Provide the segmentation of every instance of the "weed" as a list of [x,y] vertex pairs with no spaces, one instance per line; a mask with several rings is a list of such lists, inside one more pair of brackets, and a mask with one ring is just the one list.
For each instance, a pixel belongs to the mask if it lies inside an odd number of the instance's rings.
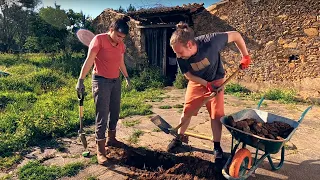
[[133,121],[125,120],[127,121],[122,121],[122,124],[126,127],[132,127],[136,125],[141,123],[141,121],[139,120],[131,120]]
[[137,143],[140,136],[143,135],[143,131],[139,130],[135,130],[131,136],[129,138],[129,142],[131,143],[135,143],[133,144]]
[[161,109],[171,109],[172,107],[173,106],[165,105],[163,106],[158,107]]

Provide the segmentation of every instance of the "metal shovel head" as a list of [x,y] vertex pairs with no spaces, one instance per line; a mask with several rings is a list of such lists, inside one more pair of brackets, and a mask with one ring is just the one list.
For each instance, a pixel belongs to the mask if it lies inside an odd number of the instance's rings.
[[87,147],[87,143],[86,138],[84,133],[80,133],[79,135],[81,143],[82,141],[82,144],[86,150]]
[[154,124],[160,128],[161,130],[167,134],[177,135],[176,134],[176,133],[170,129],[172,129],[172,126],[164,120],[161,116],[157,115],[153,117],[152,116],[151,120]]

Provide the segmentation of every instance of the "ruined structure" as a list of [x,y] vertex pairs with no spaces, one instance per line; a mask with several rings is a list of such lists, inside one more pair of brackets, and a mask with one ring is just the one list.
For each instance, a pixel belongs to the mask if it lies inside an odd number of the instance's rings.
[[[126,14],[131,17],[130,26],[130,35],[126,40],[127,50],[126,61],[130,67],[138,67],[142,64],[150,64],[159,66],[165,75],[172,76],[175,74],[176,65],[174,59],[174,54],[169,45],[169,39],[174,29],[174,25],[180,21],[185,21],[194,29],[197,35],[213,32],[236,30],[241,33],[244,37],[253,60],[251,67],[236,78],[240,83],[249,84],[262,85],[255,87],[259,89],[267,85],[281,85],[293,87],[299,90],[303,90],[307,87],[313,89],[320,94],[320,38],[319,34],[320,16],[320,1],[316,0],[306,0],[302,1],[286,0],[227,0],[212,5],[206,8],[201,4],[191,4],[175,7],[165,7],[149,9],[142,9],[138,11]],[[222,53],[227,73],[229,76],[237,67],[241,58],[240,54],[234,45],[230,44]],[[123,15],[109,9],[105,9],[94,21],[97,33],[106,31],[109,24],[112,19]]]

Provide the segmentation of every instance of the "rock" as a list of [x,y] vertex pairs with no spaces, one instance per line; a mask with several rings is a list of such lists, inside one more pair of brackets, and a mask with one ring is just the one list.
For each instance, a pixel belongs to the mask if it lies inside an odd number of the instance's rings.
[[287,44],[286,42],[283,46],[283,48],[296,48],[297,46],[297,42],[292,42],[290,43]]
[[227,20],[228,18],[228,16],[224,15],[219,18],[222,20]]
[[286,15],[281,15],[277,16],[277,18],[282,20],[283,19],[287,19],[289,17]]
[[289,31],[285,31],[281,34],[285,35],[288,34]]
[[302,63],[303,61],[303,63],[307,61],[305,61],[305,56],[304,55],[300,55],[299,57]]
[[275,45],[274,41],[270,41],[266,43],[266,49],[269,51],[274,51],[276,49],[276,45]]
[[288,41],[286,40],[281,37],[278,39],[278,44],[282,45],[286,43]]
[[307,28],[309,29],[304,29],[304,33],[308,35],[310,37],[318,36],[319,33],[317,28]]

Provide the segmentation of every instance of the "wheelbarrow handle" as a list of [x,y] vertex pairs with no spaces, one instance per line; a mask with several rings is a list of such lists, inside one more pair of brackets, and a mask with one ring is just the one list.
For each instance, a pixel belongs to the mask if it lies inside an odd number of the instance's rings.
[[263,101],[264,101],[265,97],[263,96],[260,100],[258,104],[257,109],[259,110],[261,106]]
[[[312,109],[313,106],[310,106],[306,109],[305,110],[300,117],[298,121],[298,123],[301,123],[307,113],[310,109]],[[265,99],[264,95],[260,100],[258,104],[257,109],[260,109],[261,106],[264,99]]]
[[305,116],[307,112],[311,109],[312,109],[313,106],[309,106],[302,114],[299,119],[298,122],[299,123],[301,123]]

